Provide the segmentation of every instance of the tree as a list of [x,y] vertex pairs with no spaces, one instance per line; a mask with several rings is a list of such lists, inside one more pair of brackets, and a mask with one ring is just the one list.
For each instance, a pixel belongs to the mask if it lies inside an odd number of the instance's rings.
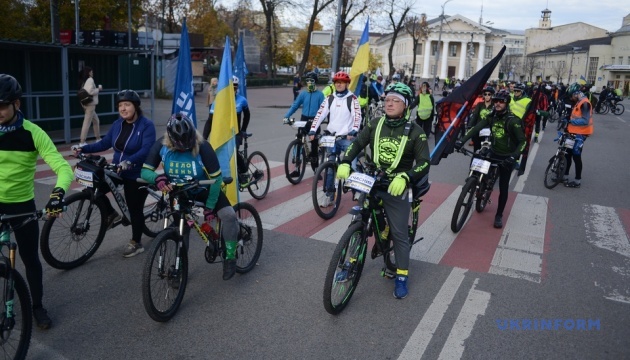
[[[399,33],[403,28],[404,23],[408,13],[411,9],[412,4],[408,1],[402,4],[398,4],[398,0],[389,0],[389,12],[387,13],[389,21],[392,31],[392,35],[390,44],[388,52],[388,58],[390,69],[389,73],[393,74],[395,70],[393,64],[393,49]],[[415,58],[415,51],[414,53],[414,60]],[[398,20],[395,19],[399,16]]]
[[378,53],[374,53],[370,52],[369,57],[369,65],[368,69],[369,69],[373,70],[381,67],[382,65],[382,55]]
[[304,45],[302,59],[299,65],[298,69],[298,73],[303,74],[306,66],[309,60],[311,50],[310,39],[310,35],[315,28],[318,23],[317,16],[335,0],[314,0],[313,3],[312,10],[307,29],[307,34]]
[[538,64],[535,57],[526,57],[523,66],[523,72],[528,75],[529,75],[528,80],[529,81],[533,80],[533,75],[535,71],[539,69]]
[[516,75],[516,71],[521,68],[520,63],[521,55],[514,55],[510,54],[508,55],[504,55],[502,59],[501,58],[500,72],[504,73],[506,77],[506,80],[509,80],[510,72],[512,75],[512,81]]
[[406,19],[404,27],[408,34],[412,37],[413,47],[413,57],[411,71],[413,75],[416,65],[416,60],[417,48],[419,44],[422,39],[427,39],[429,34],[428,25],[426,19],[426,14],[422,14],[422,17],[413,16]]
[[233,30],[218,16],[218,12],[211,3],[206,0],[192,0],[187,13],[188,13],[187,23],[191,32],[205,35],[204,36],[204,46],[211,46],[220,47],[224,45],[226,35],[233,36]]
[[289,48],[290,47],[282,46],[278,46],[277,49],[274,60],[274,63],[279,66],[286,67],[293,66],[295,63],[295,59],[292,54]]
[[[343,5],[341,10],[340,27],[339,35],[337,44],[333,44],[340,50],[337,55],[336,63],[339,67],[344,46],[345,36],[346,30],[351,23],[358,17],[366,12],[370,8],[376,8],[375,0],[343,0]],[[339,69],[332,69],[333,73]],[[336,5],[331,8],[336,9]]]
[[[313,25],[313,29],[309,31],[310,25],[309,25],[303,30],[298,33],[295,40],[291,46],[293,51],[296,53],[303,53],[304,57],[308,52],[308,59],[301,58],[300,67],[302,63],[305,66],[297,68],[299,73],[303,73],[307,69],[312,69],[316,67],[328,68],[330,64],[330,58],[323,47],[320,46],[310,45],[310,32],[317,30],[322,30],[323,26],[316,20]],[[305,51],[307,46],[307,42],[309,43],[308,47],[308,51]]]
[[567,72],[566,63],[563,61],[556,61],[551,68],[552,72],[556,77],[556,82],[562,82],[563,79]]

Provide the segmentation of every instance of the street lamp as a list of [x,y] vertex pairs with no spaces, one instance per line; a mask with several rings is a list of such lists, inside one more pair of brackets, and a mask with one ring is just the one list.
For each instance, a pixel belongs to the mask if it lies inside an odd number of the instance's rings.
[[442,11],[440,17],[441,21],[440,22],[440,26],[438,40],[436,52],[435,69],[435,74],[433,75],[437,76],[437,74],[439,63],[440,50],[441,42],[441,38],[443,26],[444,14],[444,9],[446,4],[453,0],[447,0],[441,5],[442,9]]
[[572,69],[573,62],[575,51],[583,49],[580,47],[572,47],[571,59],[569,72],[568,79],[569,83],[571,83]]

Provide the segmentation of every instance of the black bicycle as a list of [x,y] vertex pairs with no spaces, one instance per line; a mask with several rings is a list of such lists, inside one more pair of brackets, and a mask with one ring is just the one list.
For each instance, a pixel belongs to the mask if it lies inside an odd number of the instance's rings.
[[265,155],[259,151],[255,151],[248,155],[248,143],[247,139],[253,135],[250,133],[241,133],[243,141],[243,149],[238,151],[238,155],[242,158],[247,167],[247,179],[239,179],[239,191],[248,190],[252,197],[259,200],[264,198],[268,192],[270,185],[271,176],[269,163]]
[[18,225],[13,227],[13,231],[32,221],[42,218],[43,212],[41,210],[30,213],[12,215],[0,214],[0,277],[2,281],[2,300],[0,306],[0,357],[6,359],[25,359],[29,348],[32,331],[32,309],[31,298],[27,284],[15,266],[17,244],[11,240],[12,229],[8,222],[15,219],[25,219]]
[[[327,272],[323,292],[323,303],[327,312],[334,315],[339,313],[346,307],[354,293],[360,279],[367,255],[368,242],[371,236],[375,238],[371,253],[372,260],[382,255],[385,267],[381,271],[382,276],[393,279],[397,270],[393,242],[389,235],[389,227],[386,212],[382,205],[382,199],[378,196],[378,191],[387,191],[389,184],[387,177],[372,164],[365,166],[365,173],[354,172],[345,182],[345,186],[361,193],[359,204],[353,207],[350,212],[353,216],[349,226],[342,236],[334,251]],[[419,214],[422,197],[430,190],[430,183],[427,175],[403,195],[408,197],[411,207],[410,219],[408,225],[409,241],[412,246],[424,238],[416,239]]]
[[[557,120],[565,119],[570,116],[572,105],[568,103],[566,103],[563,99],[559,99],[555,106],[550,107],[549,111],[550,115],[548,119],[548,123],[553,123]],[[561,121],[558,121],[558,128],[559,130]]]
[[318,154],[317,158],[312,158],[308,155],[315,151],[311,148],[311,144],[308,137],[308,129],[304,129],[308,121],[297,121],[293,118],[291,118],[287,122],[282,122],[298,130],[297,131],[296,137],[288,146],[285,154],[284,165],[285,174],[289,182],[294,185],[300,183],[304,176],[307,163],[317,162],[317,166],[324,162],[325,150],[320,148],[317,149]]
[[[65,207],[63,216],[58,218],[50,217],[43,225],[40,240],[40,245],[43,258],[51,267],[67,270],[80,266],[93,256],[100,246],[104,238],[106,231],[119,225],[127,226],[131,224],[129,211],[125,199],[122,187],[122,178],[117,174],[118,166],[108,163],[102,156],[79,154],[79,162],[74,169],[76,181],[85,187],[82,191],[71,194],[64,199]],[[146,186],[147,194],[145,199],[143,233],[150,237],[155,237],[162,228],[161,224],[167,215],[168,205],[168,197],[153,186]],[[108,224],[109,214],[105,197],[110,190],[121,212],[121,218]]]
[[549,160],[549,162],[545,171],[544,186],[549,189],[552,189],[558,185],[563,180],[567,164],[567,151],[573,149],[575,142],[575,135],[562,131],[558,131],[558,137],[553,140],[558,142],[558,148],[556,152]]
[[[142,279],[142,293],[145,310],[154,321],[166,322],[175,315],[183,299],[188,279],[188,253],[190,230],[194,229],[206,244],[204,256],[208,263],[222,262],[224,257],[225,241],[222,235],[221,221],[216,216],[211,223],[206,222],[203,216],[204,203],[193,200],[188,191],[214,183],[214,180],[194,180],[190,178],[181,183],[170,182],[174,190],[170,194],[172,204],[168,213],[176,219],[177,227],[169,226],[168,222],[164,222],[164,228],[153,241],[145,261]],[[239,226],[238,243],[236,253],[236,272],[242,274],[251,271],[255,266],[260,255],[263,243],[263,233],[262,222],[258,213],[252,205],[247,203],[239,203],[234,206]],[[231,183],[234,179],[226,177],[222,188],[225,192],[225,185]],[[202,223],[198,222],[201,217]]]

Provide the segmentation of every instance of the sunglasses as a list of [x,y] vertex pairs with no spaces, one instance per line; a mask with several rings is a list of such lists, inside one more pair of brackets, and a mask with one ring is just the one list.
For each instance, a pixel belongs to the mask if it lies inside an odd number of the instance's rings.
[[505,103],[507,102],[503,99],[493,99],[493,103]]
[[490,93],[484,93],[483,96],[492,96],[492,94]]

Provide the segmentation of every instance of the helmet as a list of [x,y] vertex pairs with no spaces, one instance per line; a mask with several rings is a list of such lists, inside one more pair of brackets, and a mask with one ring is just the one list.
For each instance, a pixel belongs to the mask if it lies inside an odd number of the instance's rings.
[[572,84],[567,88],[567,93],[570,97],[571,96],[575,93],[579,91],[580,91],[581,85],[576,82]]
[[504,90],[500,90],[499,92],[495,93],[493,97],[491,98],[494,100],[503,100],[507,103],[505,104],[509,104],[511,100],[511,97],[508,91]]
[[346,72],[340,71],[339,70],[333,77],[333,82],[340,81],[347,82],[345,83],[349,83],[351,82],[351,78],[350,77]]
[[304,75],[304,80],[307,81],[311,80],[316,82],[318,78],[317,74],[313,72],[309,72]]
[[483,89],[483,92],[488,92],[492,94],[495,94],[495,89],[493,87],[489,86],[488,86]]
[[239,85],[240,80],[239,79],[237,76],[233,75],[233,85]]
[[191,119],[183,114],[179,113],[171,116],[168,121],[166,127],[167,133],[174,147],[180,151],[192,149],[196,142],[197,135],[196,134],[196,129]]
[[519,83],[514,86],[514,90],[519,90],[523,92],[525,91],[526,87],[524,84],[520,83]]
[[396,73],[392,76],[393,81],[394,80],[400,80],[400,74]]
[[127,101],[133,103],[136,107],[136,108],[140,106],[141,105],[141,101],[139,95],[133,90],[123,90],[119,92],[118,92],[117,96],[116,105],[123,101]]
[[0,104],[9,104],[18,99],[22,96],[22,90],[20,85],[17,80],[13,77],[7,74],[0,74]]
[[377,80],[377,76],[376,74],[372,74],[370,77],[370,80],[374,81]]
[[413,93],[409,86],[399,82],[400,83],[393,83],[387,86],[385,90],[385,94],[387,95],[392,92],[395,93],[402,95],[406,100],[406,105],[408,106],[411,102],[413,99]]

